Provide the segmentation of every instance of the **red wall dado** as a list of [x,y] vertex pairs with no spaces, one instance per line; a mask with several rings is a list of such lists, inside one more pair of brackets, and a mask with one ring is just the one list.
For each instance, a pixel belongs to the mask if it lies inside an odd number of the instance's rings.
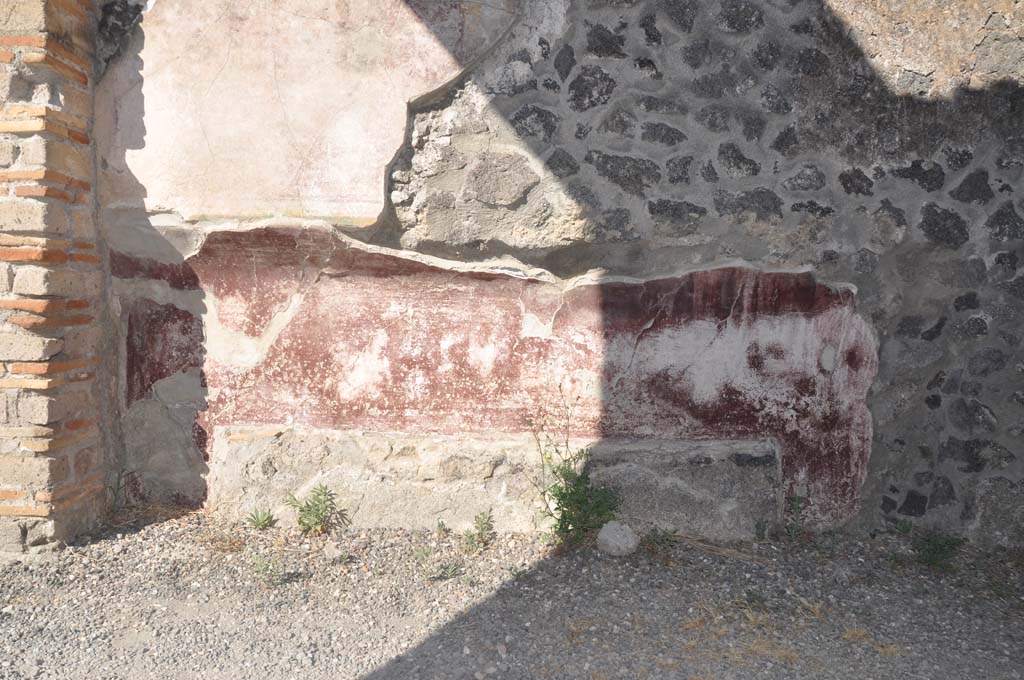
[[179,308],[138,298],[132,304],[127,345],[129,399],[144,398],[151,384],[180,370],[203,366],[207,407],[198,417],[197,440],[210,443],[220,425],[290,424],[333,429],[438,434],[525,432],[539,415],[559,410],[559,390],[576,402],[573,435],[620,439],[773,439],[779,445],[788,492],[809,496],[816,519],[836,523],[854,514],[871,449],[872,422],[864,400],[877,369],[877,341],[855,309],[854,292],[818,284],[810,273],[769,273],[741,267],[715,268],[652,281],[588,278],[565,282],[410,258],[337,238],[317,229],[269,228],[211,234],[197,254],[176,268],[120,256],[117,276],[164,278],[174,289],[203,291],[206,315],[187,320]]

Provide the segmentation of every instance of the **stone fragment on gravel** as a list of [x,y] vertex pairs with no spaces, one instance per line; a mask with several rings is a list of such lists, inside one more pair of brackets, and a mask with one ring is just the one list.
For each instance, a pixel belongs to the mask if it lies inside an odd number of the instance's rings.
[[604,525],[597,535],[597,548],[606,554],[619,557],[629,555],[635,552],[639,545],[639,536],[627,525],[618,521],[610,521]]

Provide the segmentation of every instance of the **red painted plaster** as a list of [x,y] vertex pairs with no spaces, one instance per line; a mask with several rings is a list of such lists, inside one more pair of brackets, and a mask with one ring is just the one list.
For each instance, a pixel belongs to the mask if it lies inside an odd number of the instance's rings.
[[[527,431],[537,415],[559,412],[563,393],[576,402],[573,435],[617,438],[774,439],[782,449],[783,471],[791,492],[809,496],[816,518],[839,522],[854,513],[871,448],[872,423],[864,399],[877,369],[876,340],[856,312],[853,292],[823,286],[807,273],[768,273],[742,268],[712,269],[654,281],[576,284],[570,287],[495,273],[457,272],[385,253],[369,253],[321,233],[288,229],[212,234],[198,255],[189,261],[224,325],[257,338],[268,330],[267,319],[288,305],[298,305],[284,329],[266,339],[266,353],[256,361],[235,361],[229,352],[211,351],[203,363],[210,390],[208,411],[201,416],[207,437],[220,425],[292,423],[323,428],[453,434]],[[129,364],[148,379],[169,369],[148,367],[160,357],[129,346]],[[128,342],[151,342],[152,338],[135,334]],[[232,299],[230,316],[222,313],[224,299]]]

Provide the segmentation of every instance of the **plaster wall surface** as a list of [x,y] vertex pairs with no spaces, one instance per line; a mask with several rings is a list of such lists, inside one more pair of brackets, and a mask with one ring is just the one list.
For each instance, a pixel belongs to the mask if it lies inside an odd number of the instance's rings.
[[[1021,543],[1024,410],[1020,387],[1024,168],[1021,5],[1007,0],[953,3],[700,0],[526,1],[496,8],[456,2],[389,4],[379,13],[345,2],[315,11],[283,3],[216,21],[218,4],[161,1],[144,17],[141,33],[98,85],[101,225],[109,242],[127,458],[148,474],[147,490],[239,507],[328,475],[360,498],[404,498],[405,507],[441,507],[429,490],[496,506],[510,523],[527,511],[525,490],[508,491],[529,450],[529,415],[556,407],[560,382],[582,398],[574,436],[626,450],[638,441],[770,441],[780,451],[781,494],[809,496],[814,519],[825,526],[856,517],[868,527],[905,518],[1001,544]],[[467,450],[472,472],[428,473],[454,450]],[[208,59],[182,58],[175,32],[187,36]],[[338,46],[355,35],[384,36],[380,45]],[[384,518],[388,504],[378,502],[366,517]],[[495,440],[498,465],[484,464]]]
[[[420,434],[436,449],[436,441],[450,441],[448,464],[422,458],[412,444],[395,453],[423,479],[443,483],[468,439],[518,438],[510,460],[497,453],[499,462],[473,481],[484,485],[499,467],[501,477],[516,478],[514,500],[527,509],[536,492],[526,482],[540,464],[530,429],[560,416],[567,401],[574,413],[563,434],[594,442],[605,455],[621,441],[738,440],[777,441],[785,484],[815,498],[814,519],[829,524],[848,519],[855,511],[870,449],[871,423],[864,400],[875,371],[875,339],[853,308],[853,292],[822,287],[810,274],[768,273],[730,266],[652,281],[595,277],[561,281],[543,272],[511,274],[492,267],[453,268],[435,258],[411,258],[310,229],[277,229],[212,233],[188,264],[197,275],[195,284],[218,302],[202,316],[208,340],[205,347],[186,328],[199,328],[199,319],[174,307],[140,301],[130,314],[127,350],[128,403],[152,399],[181,370],[201,371],[207,401],[195,419],[196,446],[202,454],[212,444],[221,471],[244,460],[237,443],[295,428],[345,432]],[[221,472],[213,501],[240,495],[245,480]],[[312,449],[308,463],[311,470],[327,471]],[[259,288],[252,285],[251,264],[261,272]],[[524,512],[516,524],[533,521],[532,512]],[[266,500],[250,493],[249,504]],[[344,456],[330,464],[344,468]]]
[[104,135],[125,158],[105,157],[107,173],[101,189],[107,209],[141,201],[150,212],[175,212],[189,219],[206,215],[298,215],[323,216],[357,224],[372,222],[383,209],[383,170],[401,141],[408,100],[443,85],[501,34],[513,17],[512,2],[479,3],[454,11],[462,3],[371,0],[301,2],[266,0],[241,4],[232,0],[160,0],[145,15],[145,35],[131,57],[116,61],[107,73],[99,100],[107,102],[97,117],[113,128]]

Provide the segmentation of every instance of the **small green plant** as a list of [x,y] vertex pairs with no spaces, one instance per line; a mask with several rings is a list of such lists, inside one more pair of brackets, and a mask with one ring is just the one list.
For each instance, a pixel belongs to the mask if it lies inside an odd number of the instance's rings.
[[454,562],[446,562],[441,564],[438,570],[432,578],[432,580],[439,581],[449,580],[462,575],[463,571],[461,564]]
[[612,519],[619,504],[619,498],[610,488],[593,486],[585,467],[591,455],[589,449],[580,449],[566,455],[561,462],[551,465],[551,476],[555,479],[546,489],[549,511],[555,522],[554,532],[562,541],[579,542],[590,532],[599,528]]
[[112,482],[106,486],[110,512],[117,514],[130,505],[133,490],[138,490],[139,485],[136,471],[121,469],[117,472]]
[[473,527],[466,530],[463,536],[463,546],[466,551],[472,553],[479,553],[486,549],[494,541],[495,533],[493,527],[493,520],[491,511],[487,510],[476,515],[473,522]]
[[769,611],[768,601],[766,596],[762,591],[755,589],[746,589],[744,595],[742,603],[746,607],[752,610],[764,612]]
[[413,555],[417,570],[422,576],[427,577],[431,575],[431,563],[433,556],[433,550],[428,546],[423,546],[416,549]]
[[451,533],[451,529],[447,526],[443,520],[439,519],[438,518],[437,523],[435,530],[435,535],[438,539],[442,539],[448,537]]
[[252,558],[252,567],[253,573],[257,580],[267,587],[273,587],[279,585],[283,582],[283,574],[280,565],[274,560],[257,555]]
[[915,537],[912,543],[912,548],[917,562],[930,567],[940,569],[948,569],[959,551],[964,541],[960,538],[933,531],[928,531]]
[[908,519],[900,519],[895,526],[897,532],[902,535],[908,535],[912,532],[913,528],[913,523]]
[[551,435],[543,422],[535,423],[533,434],[541,462],[539,477],[532,481],[542,497],[544,513],[554,521],[553,533],[559,541],[577,543],[612,519],[619,505],[619,499],[612,489],[593,484],[587,469],[592,453],[589,448],[576,448],[571,445],[569,434],[578,398],[570,405],[559,385],[563,416],[559,435]]
[[335,493],[322,484],[318,484],[304,501],[299,501],[294,494],[289,494],[286,503],[296,510],[299,529],[305,534],[319,535],[328,533],[338,526],[345,526],[349,524],[349,519],[345,510],[337,507]]
[[647,533],[641,538],[640,547],[647,552],[653,554],[660,553],[669,549],[679,541],[678,537],[673,531],[656,527]]
[[769,524],[767,520],[762,519],[756,521],[754,527],[755,539],[758,541],[763,541],[767,539]]
[[786,498],[785,518],[786,516],[785,530],[787,537],[792,540],[800,539],[804,534],[806,530],[804,525],[803,514],[807,505],[807,500],[805,496],[793,495]]
[[277,519],[270,509],[254,509],[247,518],[247,523],[252,527],[258,530],[265,530],[274,527],[277,523]]

